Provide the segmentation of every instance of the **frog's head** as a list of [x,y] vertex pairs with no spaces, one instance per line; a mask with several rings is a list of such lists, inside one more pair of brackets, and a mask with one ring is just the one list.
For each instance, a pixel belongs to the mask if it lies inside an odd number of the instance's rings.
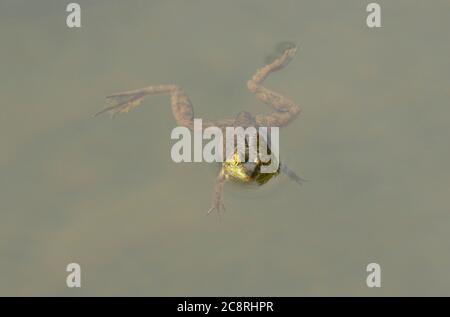
[[[254,182],[259,185],[262,185],[266,183],[272,178],[278,175],[280,171],[279,167],[275,172],[271,173],[261,173],[261,166],[271,164],[269,163],[264,163],[258,159],[254,162],[244,161],[246,162],[240,162],[238,158],[238,154],[239,153],[235,152],[231,159],[223,163],[223,170],[232,180],[243,183],[249,183]],[[248,159],[248,157],[245,158]]]

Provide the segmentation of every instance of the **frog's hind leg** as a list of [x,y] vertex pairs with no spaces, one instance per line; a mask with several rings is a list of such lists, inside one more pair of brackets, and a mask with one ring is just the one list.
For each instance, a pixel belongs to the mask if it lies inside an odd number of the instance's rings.
[[113,115],[120,113],[125,113],[140,105],[144,98],[148,96],[160,94],[166,94],[170,95],[172,112],[178,125],[187,127],[191,129],[193,128],[193,121],[194,115],[192,103],[186,93],[182,89],[175,85],[157,85],[140,89],[128,91],[111,95],[106,97],[109,100],[116,102],[116,104],[106,108],[95,114],[95,116],[105,113],[109,113]]
[[269,64],[258,70],[252,78],[247,84],[248,89],[255,94],[258,99],[272,107],[274,111],[266,115],[256,115],[255,118],[259,126],[284,126],[297,117],[300,112],[300,107],[289,99],[275,92],[268,89],[261,85],[263,81],[267,78],[269,74],[286,66],[292,59],[297,51],[297,47],[291,46],[286,49],[279,57]]

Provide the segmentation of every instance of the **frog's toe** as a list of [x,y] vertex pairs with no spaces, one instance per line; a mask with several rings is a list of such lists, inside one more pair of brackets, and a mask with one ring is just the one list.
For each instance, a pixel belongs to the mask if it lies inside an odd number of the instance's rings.
[[281,57],[282,62],[280,63],[284,66],[285,66],[292,60],[296,53],[298,49],[296,46],[294,46],[286,49],[283,53]]
[[107,97],[108,100],[117,102],[117,104],[108,107],[96,113],[94,116],[97,116],[104,113],[109,113],[113,116],[119,113],[125,113],[136,107],[140,105],[144,97],[142,94],[137,94],[132,96],[128,95],[128,96],[120,94],[108,96]]
[[207,212],[208,215],[212,213],[213,212],[217,212],[219,215],[226,210],[225,207],[225,205],[223,201],[218,201],[220,202],[215,202],[212,206]]
[[294,42],[288,41],[282,41],[276,45],[275,50],[278,54],[283,54],[286,50],[291,49],[292,49],[296,48],[296,44]]

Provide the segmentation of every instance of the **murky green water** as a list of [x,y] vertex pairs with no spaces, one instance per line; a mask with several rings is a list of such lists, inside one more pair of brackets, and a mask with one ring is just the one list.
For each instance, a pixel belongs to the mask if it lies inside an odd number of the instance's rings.
[[[450,64],[450,3],[446,1],[381,1],[383,28],[370,30],[366,25],[365,1],[79,1],[82,11],[82,29],[66,28],[65,1],[0,1],[0,52],[1,104],[0,127],[0,295],[271,295],[275,296],[322,295],[450,295],[450,210],[449,206]],[[290,66],[269,78],[266,85],[290,97],[302,106],[302,115],[281,133],[281,151],[290,167],[311,181],[300,188],[282,177],[257,190],[227,185],[224,197],[228,208],[220,223],[215,215],[206,216],[217,168],[204,163],[174,164],[170,157],[170,132],[175,125],[166,96],[147,98],[142,107],[114,119],[90,116],[105,106],[104,95],[159,83],[177,83],[189,93],[198,118],[226,118],[244,110],[256,113],[269,110],[246,90],[245,83],[277,43],[284,40],[295,41],[302,49]],[[82,289],[67,289],[65,265],[74,261],[82,266]],[[377,261],[382,267],[382,289],[369,289],[366,285],[366,264]]]

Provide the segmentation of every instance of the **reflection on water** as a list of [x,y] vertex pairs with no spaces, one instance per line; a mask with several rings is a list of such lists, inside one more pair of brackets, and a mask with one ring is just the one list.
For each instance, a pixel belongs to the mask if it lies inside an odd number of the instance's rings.
[[[448,120],[449,78],[449,2],[436,0],[431,7],[419,1],[379,1],[383,9],[383,28],[374,30],[365,27],[365,6],[356,0],[334,3],[327,1],[222,1],[130,1],[79,1],[82,9],[82,29],[66,28],[64,3],[19,1],[0,4],[2,108],[0,123],[1,220],[0,225],[0,295],[450,295],[449,258],[446,248],[450,230]],[[174,126],[167,97],[156,96],[146,100],[141,108],[111,120],[91,117],[105,102],[103,97],[114,92],[161,83],[177,83],[189,94],[198,118],[231,118],[244,109],[253,113],[269,110],[246,90],[245,83],[278,42],[287,39],[297,43],[302,49],[290,66],[270,78],[265,85],[290,97],[302,106],[301,116],[281,133],[281,155],[288,165],[310,181],[300,188],[280,176],[258,190],[229,186],[225,189],[227,211],[221,221],[206,214],[217,169],[205,163],[175,164],[170,158],[170,132]],[[66,264],[79,262],[83,271],[82,289],[75,290],[65,288]],[[365,266],[372,261],[382,265],[382,288],[376,290],[365,287]]]

